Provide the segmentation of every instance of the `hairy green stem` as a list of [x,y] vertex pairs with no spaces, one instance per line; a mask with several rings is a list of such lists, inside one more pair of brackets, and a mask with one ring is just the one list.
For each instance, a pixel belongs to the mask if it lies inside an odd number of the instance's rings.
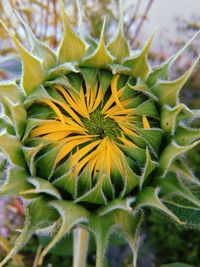
[[74,249],[73,256],[73,267],[86,267],[87,259],[88,246],[89,236],[89,232],[84,229],[79,227],[80,228],[75,229],[74,232],[74,242],[73,251]]

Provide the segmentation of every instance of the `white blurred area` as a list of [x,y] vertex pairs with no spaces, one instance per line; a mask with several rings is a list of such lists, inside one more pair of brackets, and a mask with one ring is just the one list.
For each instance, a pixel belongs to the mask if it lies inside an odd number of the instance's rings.
[[[146,22],[144,22],[142,29],[138,37],[140,41],[145,41],[154,29],[156,28],[156,34],[152,46],[152,50],[156,50],[159,49],[163,50],[168,47],[168,43],[166,43],[166,40],[174,40],[174,41],[180,37],[178,32],[176,30],[176,18],[179,18],[190,21],[192,17],[200,17],[200,0],[154,0],[147,17],[148,17]],[[141,15],[150,0],[140,0],[141,2],[139,10],[139,15]],[[127,0],[127,4],[131,3],[136,4],[138,0]]]

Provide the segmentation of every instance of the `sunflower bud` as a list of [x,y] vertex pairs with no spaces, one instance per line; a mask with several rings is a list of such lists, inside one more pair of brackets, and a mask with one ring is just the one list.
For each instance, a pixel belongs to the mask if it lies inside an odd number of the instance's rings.
[[[199,111],[191,110],[185,105],[179,102],[179,92],[189,78],[199,59],[197,59],[188,71],[175,81],[167,81],[169,68],[197,35],[190,40],[182,50],[162,64],[153,69],[149,65],[147,56],[153,39],[153,33],[139,54],[132,54],[123,32],[123,14],[120,21],[118,30],[112,41],[107,45],[104,40],[104,22],[99,42],[87,38],[87,42],[78,35],[71,27],[61,1],[61,12],[64,28],[64,36],[57,53],[51,50],[37,39],[27,24],[23,22],[32,44],[32,52],[27,51],[12,33],[2,24],[8,32],[16,45],[22,60],[23,68],[22,76],[19,83],[0,83],[0,96],[2,107],[0,145],[2,151],[9,162],[6,180],[1,188],[0,195],[16,195],[26,200],[26,221],[25,226],[14,247],[0,265],[3,266],[30,238],[38,230],[44,233],[54,233],[51,241],[41,253],[39,263],[52,247],[68,233],[77,228],[79,234],[75,242],[85,235],[80,230],[92,233],[96,237],[97,249],[96,267],[102,267],[108,239],[112,231],[117,231],[127,239],[133,251],[133,264],[135,267],[138,247],[138,231],[142,217],[142,208],[147,207],[153,208],[177,223],[192,227],[199,226],[194,214],[199,214],[200,204],[198,195],[192,192],[199,189],[199,182],[190,171],[181,155],[200,143],[200,130],[191,128],[191,121],[199,116]],[[85,257],[79,264],[75,258],[75,267],[84,266]],[[192,213],[194,220],[189,218]]]

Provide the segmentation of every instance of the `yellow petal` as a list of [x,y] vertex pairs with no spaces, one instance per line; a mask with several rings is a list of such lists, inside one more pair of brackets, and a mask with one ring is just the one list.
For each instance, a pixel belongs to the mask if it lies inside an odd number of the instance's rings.
[[148,129],[149,127],[150,129],[150,125],[146,116],[143,115],[142,118],[143,127]]
[[124,108],[121,104],[118,97],[118,92],[117,87],[118,81],[120,76],[118,75],[116,75],[111,83],[111,91],[114,99],[119,108],[123,110]]
[[43,99],[40,101],[37,102],[41,102],[47,105],[52,108],[52,109],[56,114],[61,121],[62,125],[65,125],[64,119],[62,114],[58,107],[51,101],[47,99]]

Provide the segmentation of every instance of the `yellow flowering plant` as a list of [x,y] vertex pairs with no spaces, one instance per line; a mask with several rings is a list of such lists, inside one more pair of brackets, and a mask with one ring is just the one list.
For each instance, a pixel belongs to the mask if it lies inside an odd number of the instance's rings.
[[[142,50],[137,53],[131,51],[123,30],[123,13],[121,7],[121,16],[117,32],[109,44],[105,44],[104,37],[105,20],[103,25],[99,42],[85,35],[81,31],[79,35],[72,29],[64,9],[64,3],[60,1],[64,33],[59,49],[55,52],[38,40],[27,24],[20,18],[29,37],[31,45],[31,52],[24,48],[15,35],[9,31],[3,21],[0,22],[14,42],[21,56],[23,69],[21,77],[16,81],[0,82],[0,97],[2,108],[0,121],[1,125],[0,146],[4,159],[1,165],[4,181],[0,191],[0,196],[16,195],[23,199],[26,207],[26,219],[24,227],[13,248],[0,264],[1,267],[8,262],[29,240],[34,233],[51,235],[51,240],[41,253],[39,260],[40,265],[47,254],[65,235],[72,231],[74,232],[74,267],[85,267],[88,247],[89,234],[94,235],[96,242],[96,267],[102,267],[109,237],[114,231],[123,236],[128,242],[133,252],[133,266],[136,266],[139,238],[139,231],[143,215],[143,209],[147,207],[155,209],[176,223],[195,228],[199,228],[200,202],[199,195],[200,183],[185,163],[182,155],[200,143],[200,130],[191,127],[193,121],[199,117],[200,111],[190,109],[179,101],[179,92],[187,81],[198,62],[199,57],[187,72],[176,80],[168,81],[170,67],[196,37],[198,33],[176,54],[160,65],[152,69],[148,62],[148,54],[154,33],[149,39]],[[5,164],[6,159],[10,165]]]

